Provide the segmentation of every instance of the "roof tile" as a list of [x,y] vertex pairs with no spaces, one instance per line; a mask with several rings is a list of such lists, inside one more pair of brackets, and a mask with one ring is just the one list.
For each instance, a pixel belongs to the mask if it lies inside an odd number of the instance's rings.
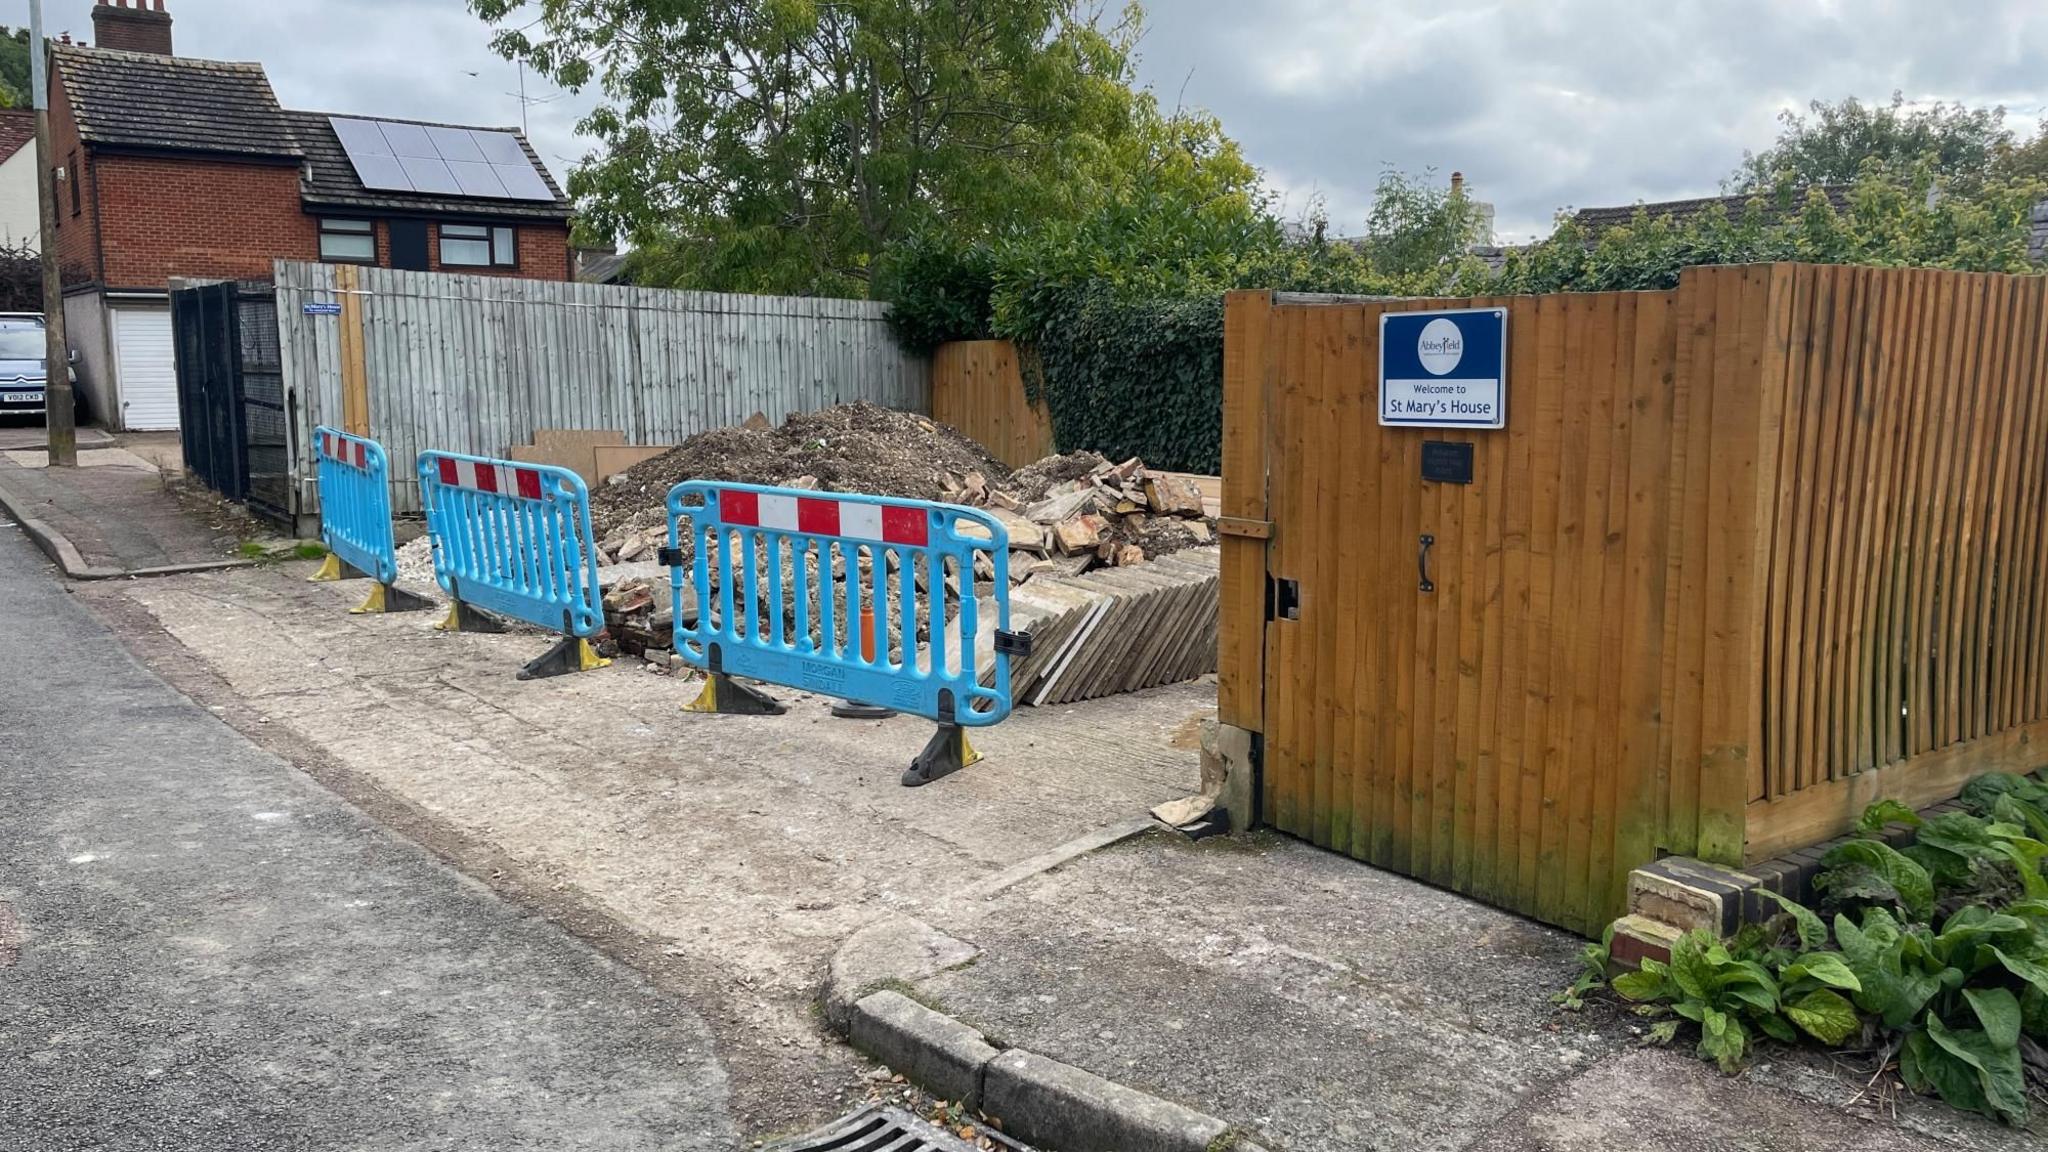
[[51,49],[83,140],[105,145],[293,158],[301,154],[260,64],[213,61],[61,44]]
[[26,109],[0,109],[0,162],[10,158],[19,150],[34,141],[34,113]]

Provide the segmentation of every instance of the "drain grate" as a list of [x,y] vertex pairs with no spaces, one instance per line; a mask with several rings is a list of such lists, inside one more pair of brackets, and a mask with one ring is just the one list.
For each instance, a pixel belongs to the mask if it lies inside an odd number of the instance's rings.
[[[963,1139],[917,1117],[891,1106],[870,1105],[829,1123],[806,1135],[769,1145],[763,1152],[980,1152],[981,1145]],[[987,1136],[996,1148],[1016,1152],[1032,1152],[1027,1146],[1008,1139],[996,1132],[977,1128],[978,1133]]]

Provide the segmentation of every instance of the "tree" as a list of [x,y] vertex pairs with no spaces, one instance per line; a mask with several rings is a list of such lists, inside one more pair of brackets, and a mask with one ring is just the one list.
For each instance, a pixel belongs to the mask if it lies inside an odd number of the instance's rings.
[[1970,187],[1985,178],[1998,155],[2014,146],[2014,136],[2004,125],[2005,108],[1970,108],[1959,103],[1910,108],[1896,91],[1888,105],[1867,106],[1852,96],[1833,104],[1817,100],[1809,105],[1810,117],[1787,110],[1779,116],[1782,127],[1777,141],[1761,153],[1748,153],[1726,184],[1731,193],[1759,192],[1789,181],[1794,186],[1845,184],[1856,181],[1871,161],[1903,175],[1925,161],[1937,177],[1960,187]]
[[2003,149],[1993,162],[1991,170],[1994,178],[2005,182],[2037,181],[2048,182],[2048,119],[2040,124],[2035,136],[2025,142],[2015,143]]
[[11,28],[0,24],[0,108],[24,107],[31,103],[31,63],[29,45],[30,30],[26,28]]
[[1765,212],[1766,195],[1755,196],[1734,216],[1715,209],[1681,223],[1639,211],[1631,224],[1604,231],[1593,243],[1567,216],[1548,240],[1513,254],[1493,291],[1520,293],[1654,289],[1676,286],[1682,268],[1697,265],[1778,261],[1935,267],[1970,271],[2020,273],[2036,270],[2027,262],[2031,207],[2048,195],[2048,185],[2036,180],[1985,179],[1967,195],[1946,192],[1929,159],[1902,174],[1874,158],[1851,187],[1846,208],[1838,211],[1818,187],[1807,187],[1796,213]]
[[878,260],[903,238],[934,224],[984,226],[1089,208],[1097,197],[1091,182],[1134,129],[1130,55],[1141,15],[1134,4],[1113,24],[1079,0],[469,0],[473,10],[499,27],[493,44],[566,88],[598,84],[606,100],[582,125],[601,145],[571,175],[569,185],[587,232],[632,243],[638,281],[746,291],[865,295]]
[[1459,187],[1447,187],[1433,179],[1433,170],[1418,178],[1390,168],[1383,172],[1377,185],[1362,247],[1371,267],[1386,278],[1414,282],[1418,291],[1429,291],[1447,275],[1453,275],[1470,246],[1484,239],[1485,218],[1479,206]]

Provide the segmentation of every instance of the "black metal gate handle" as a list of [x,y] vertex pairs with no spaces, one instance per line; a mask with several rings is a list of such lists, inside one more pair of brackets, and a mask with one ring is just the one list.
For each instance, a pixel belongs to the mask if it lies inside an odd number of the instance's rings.
[[1424,593],[1434,592],[1434,585],[1429,576],[1428,562],[1430,549],[1436,541],[1432,534],[1421,534],[1418,554],[1419,590]]

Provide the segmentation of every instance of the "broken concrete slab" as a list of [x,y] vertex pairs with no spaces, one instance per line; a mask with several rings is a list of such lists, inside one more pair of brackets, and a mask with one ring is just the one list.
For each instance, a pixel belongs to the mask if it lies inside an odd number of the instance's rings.
[[893,913],[852,933],[830,959],[822,1003],[828,1023],[842,1031],[848,1028],[854,1003],[876,987],[892,981],[911,983],[976,960],[980,952],[974,945],[948,935],[913,917]]

